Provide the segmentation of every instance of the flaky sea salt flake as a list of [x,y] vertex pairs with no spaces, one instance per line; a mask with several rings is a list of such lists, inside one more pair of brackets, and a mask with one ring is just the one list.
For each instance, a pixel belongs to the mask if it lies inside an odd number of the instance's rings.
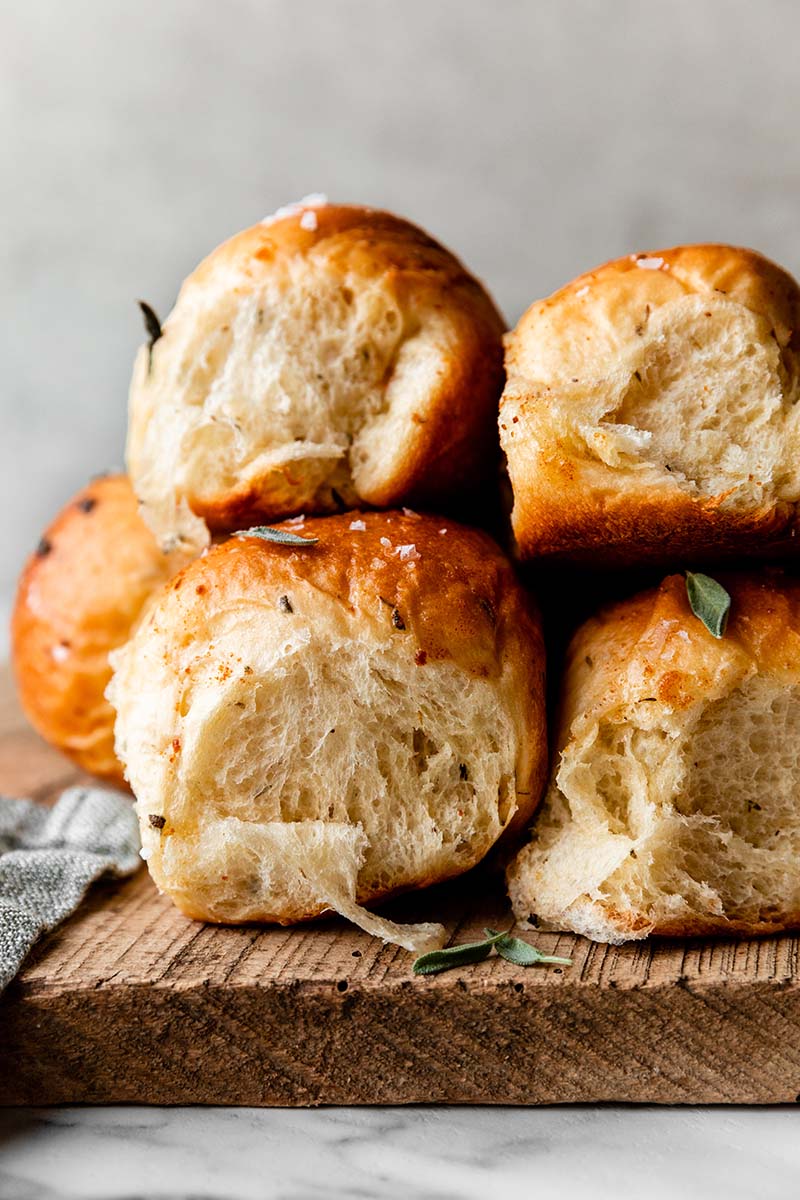
[[[274,213],[263,218],[261,224],[268,225],[287,217],[303,212],[305,217],[304,210],[322,207],[328,203],[327,196],[322,193],[311,193],[298,200],[278,208]],[[316,229],[316,223],[312,226],[304,226],[304,228]]]
[[656,270],[664,268],[666,269],[666,265],[663,258],[655,256],[642,256],[635,258],[636,266],[643,269]]

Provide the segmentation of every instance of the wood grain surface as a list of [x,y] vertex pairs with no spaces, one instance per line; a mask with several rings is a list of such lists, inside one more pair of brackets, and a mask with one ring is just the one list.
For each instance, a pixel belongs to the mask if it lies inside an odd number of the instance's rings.
[[[568,935],[537,935],[536,942],[545,949],[575,958],[572,968],[519,968],[497,959],[427,979],[412,976],[411,956],[334,920],[292,929],[210,927],[182,917],[155,889],[144,870],[123,885],[97,884],[81,910],[40,944],[0,1002],[0,1100],[1,1104],[106,1103],[294,1105],[438,1102],[531,1104],[599,1101],[795,1103],[800,1091],[800,980],[797,938],[646,943],[615,949]],[[0,687],[0,790],[50,800],[79,774],[25,726],[4,679]],[[387,907],[397,919],[444,918],[455,940],[468,940],[509,917],[499,880],[481,873]]]

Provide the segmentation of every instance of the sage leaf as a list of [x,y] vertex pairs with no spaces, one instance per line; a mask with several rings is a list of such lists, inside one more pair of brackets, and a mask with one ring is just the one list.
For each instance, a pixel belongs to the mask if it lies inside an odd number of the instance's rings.
[[272,543],[283,545],[303,547],[317,544],[319,539],[314,537],[302,537],[295,533],[266,526],[255,526],[246,530],[235,531],[231,536],[240,538],[249,537],[259,538]]
[[149,357],[148,362],[148,375],[152,366],[152,353],[154,345],[163,335],[162,327],[158,317],[153,308],[145,301],[139,299],[138,303],[143,315],[146,331],[149,337],[148,348]]
[[731,604],[731,597],[722,585],[707,575],[686,571],[686,585],[689,602],[692,612],[705,626],[714,638],[720,639],[724,636]]
[[494,944],[507,935],[501,932],[488,937],[483,941],[463,943],[438,950],[430,951],[416,959],[412,968],[414,973],[420,975],[432,975],[449,969],[482,961],[488,957]]
[[516,965],[526,967],[538,964],[552,964],[568,966],[572,965],[572,959],[545,954],[534,946],[517,937],[512,937],[509,933],[497,935],[496,931],[486,929],[485,933],[497,939],[494,944],[497,952],[502,958]]

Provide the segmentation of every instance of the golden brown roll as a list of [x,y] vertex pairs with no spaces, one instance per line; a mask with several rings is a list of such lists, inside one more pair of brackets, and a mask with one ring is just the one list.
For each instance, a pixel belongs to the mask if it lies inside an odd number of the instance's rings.
[[117,711],[117,750],[136,796],[145,855],[154,880],[187,915],[216,922],[266,921],[290,924],[334,909],[377,935],[415,950],[443,939],[441,926],[396,926],[359,907],[463,873],[482,859],[504,833],[525,827],[539,797],[545,766],[544,653],[539,623],[508,562],[488,536],[441,519],[413,514],[364,512],[287,523],[279,528],[315,542],[281,546],[253,537],[235,538],[214,548],[174,578],[127,645],[117,652],[110,697]]
[[603,563],[674,562],[795,550],[800,490],[800,397],[798,358],[800,343],[800,293],[792,277],[753,251],[720,245],[698,245],[627,256],[581,276],[548,299],[532,305],[507,340],[507,382],[501,405],[500,428],[514,493],[513,527],[521,556]]
[[202,545],[208,531],[228,532],[256,520],[272,520],[303,512],[330,512],[363,504],[380,507],[412,502],[437,507],[474,493],[497,471],[496,413],[502,385],[502,321],[487,293],[454,256],[413,225],[390,214],[362,207],[331,205],[315,201],[294,206],[222,244],[187,279],[159,338],[138,353],[131,385],[128,466],[148,520],[168,549],[180,542]]
[[528,844],[508,871],[510,897],[518,919],[534,915],[543,927],[574,931],[604,942],[616,943],[647,936],[776,932],[800,925],[800,586],[776,573],[750,577],[719,577],[732,597],[728,630],[717,640],[690,610],[684,576],[669,576],[660,587],[607,608],[577,632],[568,655],[552,779]]
[[91,774],[122,783],[122,771],[113,749],[113,710],[103,695],[111,674],[107,655],[127,638],[145,602],[170,573],[168,563],[138,513],[136,500],[127,477],[118,475],[96,479],[74,497],[53,522],[28,561],[20,579],[12,621],[12,656],[19,697],[24,711],[39,733]]

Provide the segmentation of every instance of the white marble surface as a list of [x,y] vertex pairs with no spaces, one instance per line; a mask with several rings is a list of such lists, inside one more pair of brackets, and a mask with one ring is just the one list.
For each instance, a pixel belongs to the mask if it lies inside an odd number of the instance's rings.
[[796,1109],[666,1109],[607,1106],[533,1109],[487,1108],[401,1108],[286,1110],[115,1107],[0,1110],[0,1200],[341,1200],[363,1197],[378,1200],[526,1200],[533,1198],[619,1200],[632,1194],[645,1200],[775,1200],[797,1195],[800,1172],[800,1142]]

